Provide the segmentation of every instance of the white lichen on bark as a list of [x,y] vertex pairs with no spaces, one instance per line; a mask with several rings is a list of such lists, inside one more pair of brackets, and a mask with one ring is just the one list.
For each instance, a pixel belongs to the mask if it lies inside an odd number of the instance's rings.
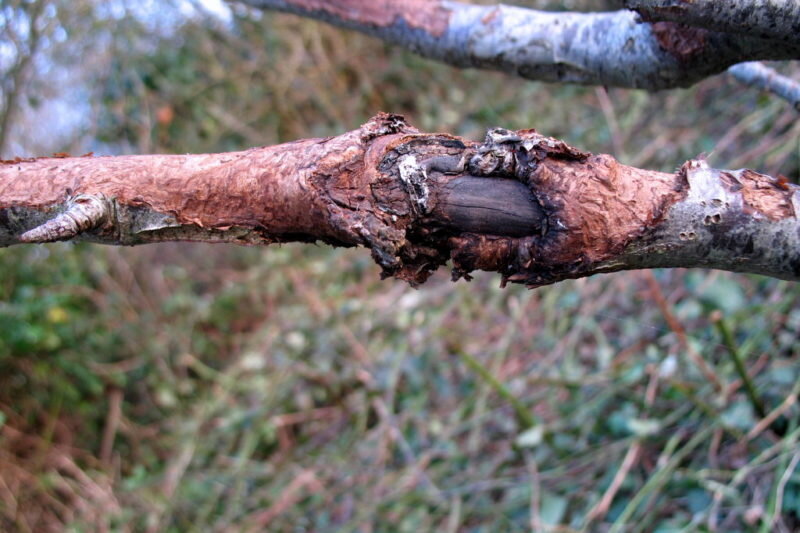
[[428,209],[428,200],[430,193],[427,182],[428,178],[426,170],[417,160],[413,154],[408,154],[400,157],[398,166],[399,174],[414,205],[418,208],[420,213],[426,213]]

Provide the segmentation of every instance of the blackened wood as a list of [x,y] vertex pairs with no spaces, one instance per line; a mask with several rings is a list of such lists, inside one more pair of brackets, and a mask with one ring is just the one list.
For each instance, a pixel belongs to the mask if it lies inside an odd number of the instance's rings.
[[544,213],[527,187],[520,182],[508,179],[465,176],[452,179],[438,190],[436,202],[430,213],[438,220],[448,227],[464,232],[513,237],[522,237],[541,233],[545,217]]

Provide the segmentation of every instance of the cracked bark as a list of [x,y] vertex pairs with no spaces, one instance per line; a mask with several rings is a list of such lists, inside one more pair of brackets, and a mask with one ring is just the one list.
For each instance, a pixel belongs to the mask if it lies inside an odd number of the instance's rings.
[[[793,32],[793,39],[782,39],[778,34],[766,39],[751,33],[730,33],[702,27],[691,27],[669,21],[643,22],[638,14],[627,10],[603,13],[555,13],[503,5],[481,6],[445,0],[343,0],[336,2],[325,0],[239,0],[239,2],[259,9],[283,11],[317,19],[342,27],[366,33],[419,54],[463,68],[470,67],[500,70],[529,79],[654,90],[688,86],[738,63],[747,61],[793,59],[800,57],[800,44],[791,24],[782,24]],[[669,3],[690,4],[673,0]],[[634,4],[657,3],[642,1]]]
[[781,176],[774,178],[749,170],[715,170],[701,160],[689,160],[674,175],[621,165],[609,155],[592,155],[531,130],[490,129],[482,143],[443,134],[419,132],[397,115],[380,114],[358,129],[332,138],[301,140],[281,145],[224,154],[46,158],[5,161],[0,167],[0,245],[70,240],[127,245],[174,240],[260,244],[297,241],[368,247],[384,274],[420,284],[438,267],[451,261],[454,279],[467,278],[472,270],[499,271],[503,282],[517,282],[533,287],[601,272],[650,267],[706,267],[758,273],[790,280],[800,279],[800,189]]

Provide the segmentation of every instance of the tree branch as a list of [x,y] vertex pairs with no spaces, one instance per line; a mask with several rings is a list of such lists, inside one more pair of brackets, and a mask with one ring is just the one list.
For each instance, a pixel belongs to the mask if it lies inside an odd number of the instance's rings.
[[650,267],[706,267],[757,273],[793,280],[800,279],[800,189],[781,176],[776,179],[750,170],[713,170],[702,160],[689,160],[674,175],[624,166],[608,155],[592,155],[528,129],[514,132],[495,127],[481,144],[445,134],[422,134],[397,115],[380,114],[358,129],[336,137],[306,140],[224,154],[56,158],[5,161],[0,167],[0,245],[72,239],[126,245],[173,240],[258,244],[318,240],[335,245],[368,247],[385,274],[419,284],[447,260],[452,262],[454,280],[476,270],[498,271],[505,281],[524,283],[532,287],[601,272]]
[[602,13],[555,13],[502,5],[490,6],[471,5],[445,0],[238,0],[252,7],[294,13],[365,33],[431,58],[463,68],[470,67],[499,70],[535,80],[639,88],[653,90],[687,86],[743,61],[800,58],[800,43],[768,40],[745,35],[718,32],[684,26],[670,22],[642,23],[636,13],[625,11]]
[[[47,2],[38,1],[29,6],[26,13],[28,26],[26,41],[27,46],[23,45],[21,39],[10,39],[15,46],[15,61],[5,74],[6,84],[3,91],[3,104],[0,110],[0,157],[4,153],[9,134],[17,111],[17,102],[20,97],[31,67],[41,42],[40,20]],[[5,26],[6,33],[13,35],[16,31],[13,27],[19,20],[8,20],[6,15]]]
[[722,32],[737,33],[772,40],[794,46],[800,43],[800,4],[795,0],[657,0],[625,0],[625,6],[636,11],[647,21],[669,21]]
[[798,111],[800,111],[800,83],[786,76],[782,75],[773,69],[759,62],[747,62],[732,66],[727,71],[742,83],[761,89],[768,91],[786,100]]

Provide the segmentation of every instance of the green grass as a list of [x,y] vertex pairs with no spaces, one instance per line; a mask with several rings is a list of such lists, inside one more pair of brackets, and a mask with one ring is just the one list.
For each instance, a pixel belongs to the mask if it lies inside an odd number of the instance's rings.
[[[356,532],[483,531],[793,531],[800,523],[800,472],[793,471],[798,461],[800,286],[783,281],[717,272],[675,270],[604,275],[529,291],[519,287],[500,288],[491,274],[453,285],[443,271],[418,291],[394,280],[382,281],[366,251],[290,245],[256,248],[175,243],[127,249],[80,244],[19,247],[0,250],[0,523],[2,531],[352,531]],[[477,71],[457,71],[343,32],[287,17],[273,17],[243,28],[241,38],[209,38],[204,28],[190,28],[193,54],[161,45],[165,57],[121,56],[122,72],[146,73],[151,85],[104,85],[134,88],[122,98],[124,114],[109,103],[103,135],[154,151],[220,150],[342,132],[380,110],[402,112],[421,127],[480,138],[488,126],[533,127],[588,150],[610,152],[619,145],[623,162],[669,171],[703,150],[718,167],[746,166],[798,178],[798,123],[784,120],[786,105],[715,78],[689,90],[655,94],[609,89],[612,109],[602,110],[596,88],[550,86]],[[171,123],[161,124],[146,115],[167,104],[180,111]],[[241,128],[234,130],[211,110],[224,110]],[[704,360],[719,384],[709,380],[696,361]],[[246,55],[241,43],[256,43]]]
[[[790,525],[798,511],[800,480],[785,469],[797,452],[797,407],[791,404],[776,422],[752,436],[759,421],[712,315],[724,305],[727,323],[748,369],[756,392],[770,412],[797,390],[798,288],[785,282],[717,273],[659,272],[658,281],[689,338],[726,387],[720,394],[688,359],[652,301],[642,272],[605,276],[529,291],[516,287],[500,290],[492,276],[480,276],[472,283],[452,284],[440,275],[419,292],[393,281],[378,282],[377,270],[362,253],[292,245],[265,250],[178,244],[129,249],[60,245],[2,250],[3,271],[26,271],[0,285],[5,292],[0,320],[31,329],[23,343],[4,335],[0,348],[0,389],[14,400],[1,405],[9,431],[2,434],[4,479],[22,512],[12,516],[9,499],[1,499],[7,528],[36,531],[55,519],[86,531],[104,523],[116,530],[194,531],[259,529],[324,531],[527,530],[532,516],[563,531],[649,531],[756,530],[774,517]],[[641,447],[605,514],[587,525],[586,516],[607,490],[629,447]],[[114,390],[124,392],[111,457],[98,457]],[[43,494],[76,508],[63,517]],[[773,509],[780,486],[782,510]]]

